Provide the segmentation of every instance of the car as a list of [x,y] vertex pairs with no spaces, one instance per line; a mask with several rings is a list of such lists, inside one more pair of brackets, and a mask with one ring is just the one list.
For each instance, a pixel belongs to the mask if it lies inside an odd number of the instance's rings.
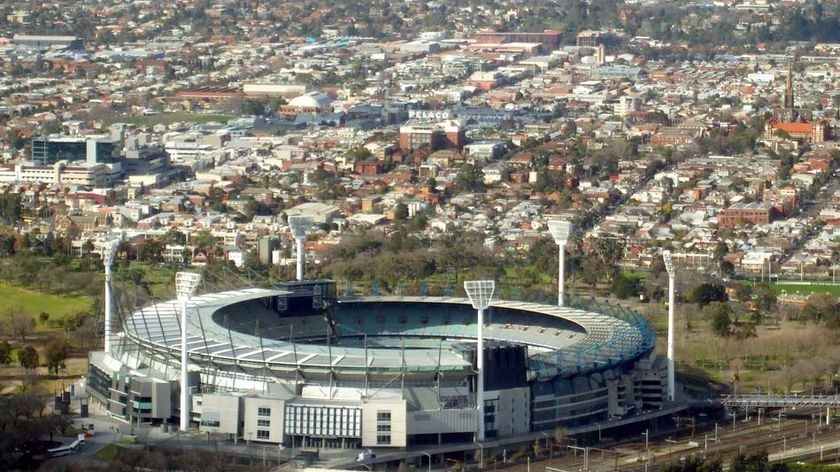
[[376,458],[376,455],[370,449],[367,449],[360,451],[357,457],[356,462],[365,462]]

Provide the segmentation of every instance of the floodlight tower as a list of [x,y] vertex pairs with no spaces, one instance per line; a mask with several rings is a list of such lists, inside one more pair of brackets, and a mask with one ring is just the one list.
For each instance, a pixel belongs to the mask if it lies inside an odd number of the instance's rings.
[[304,250],[304,243],[306,235],[306,232],[312,224],[311,218],[300,216],[290,216],[288,219],[289,225],[296,243],[296,277],[298,281],[302,281],[304,274],[304,259],[305,255]]
[[558,305],[562,307],[564,303],[565,253],[565,246],[570,236],[572,229],[572,225],[569,221],[553,220],[549,220],[548,225],[549,231],[554,241],[559,247],[559,263],[558,286]]
[[473,308],[477,310],[477,323],[478,327],[477,334],[477,353],[476,362],[478,374],[476,393],[476,398],[478,422],[478,426],[476,436],[476,441],[484,441],[484,414],[484,346],[483,337],[484,311],[489,305],[493,295],[495,284],[494,280],[480,280],[478,281],[464,281],[464,288],[472,304]]
[[670,251],[664,250],[662,254],[667,273],[669,278],[668,301],[668,323],[667,354],[667,377],[668,401],[674,401],[675,397],[675,383],[674,346],[674,326],[675,322],[674,318],[675,302],[675,270]]
[[111,352],[112,318],[111,283],[112,266],[115,258],[119,242],[115,240],[107,242],[103,252],[103,261],[105,273],[105,299],[104,341],[104,350],[107,354]]
[[188,428],[190,415],[189,394],[187,336],[187,310],[189,301],[196,289],[201,279],[201,274],[197,273],[181,272],[176,273],[176,291],[177,297],[181,304],[181,386],[180,405],[181,409],[180,420],[180,429],[185,432]]

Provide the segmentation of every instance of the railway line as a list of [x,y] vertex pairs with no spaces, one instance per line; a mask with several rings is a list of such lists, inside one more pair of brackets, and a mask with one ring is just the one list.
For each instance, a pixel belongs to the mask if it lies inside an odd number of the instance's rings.
[[[818,420],[819,410],[814,408],[806,408],[795,412],[789,411],[780,418],[776,412],[769,416],[762,416],[760,425],[759,418],[753,411],[747,418],[742,410],[733,424],[728,418],[698,427],[692,436],[689,431],[677,430],[672,436],[665,432],[649,431],[650,438],[646,446],[643,433],[631,442],[624,442],[614,446],[590,447],[587,454],[586,447],[567,448],[563,456],[530,464],[531,470],[542,472],[580,472],[586,470],[591,472],[624,471],[650,471],[659,470],[693,455],[708,458],[720,457],[727,469],[731,458],[740,453],[748,454],[766,450],[771,461],[802,462],[806,461],[832,463],[840,462],[840,425],[822,423]],[[520,469],[525,472],[526,467],[516,467],[511,470]]]

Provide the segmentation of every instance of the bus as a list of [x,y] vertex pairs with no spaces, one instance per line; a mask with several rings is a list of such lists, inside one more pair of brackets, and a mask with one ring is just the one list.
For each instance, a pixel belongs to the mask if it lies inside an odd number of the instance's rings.
[[84,443],[84,435],[79,435],[82,437],[79,437],[70,444],[46,450],[48,457],[58,457],[72,454],[76,452]]

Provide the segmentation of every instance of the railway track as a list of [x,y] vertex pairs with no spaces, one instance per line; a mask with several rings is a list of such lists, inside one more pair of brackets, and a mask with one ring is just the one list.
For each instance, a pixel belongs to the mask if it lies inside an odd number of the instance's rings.
[[715,439],[715,428],[690,436],[682,435],[666,439],[650,440],[647,453],[643,439],[612,448],[590,450],[587,464],[581,451],[577,451],[577,455],[566,455],[552,460],[531,464],[538,471],[555,469],[567,472],[580,472],[586,467],[592,472],[605,472],[615,470],[632,471],[657,470],[691,455],[722,458],[727,468],[730,458],[739,453],[748,454],[765,450],[772,461],[840,461],[840,429],[835,425],[821,425],[809,418],[810,410],[800,410],[795,418],[764,417],[760,426],[756,415],[747,420],[736,420],[735,426],[719,424]]

